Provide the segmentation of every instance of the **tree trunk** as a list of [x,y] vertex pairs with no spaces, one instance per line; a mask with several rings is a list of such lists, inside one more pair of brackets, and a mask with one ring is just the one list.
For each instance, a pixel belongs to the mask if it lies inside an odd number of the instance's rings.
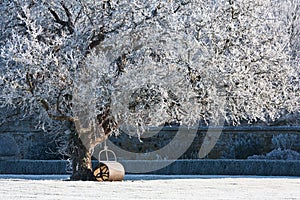
[[92,156],[91,149],[87,149],[83,144],[80,138],[79,139],[79,135],[74,126],[74,129],[73,129],[69,139],[69,152],[71,157],[72,163],[72,171],[71,180],[93,181],[95,180],[95,178],[93,174],[92,160]]

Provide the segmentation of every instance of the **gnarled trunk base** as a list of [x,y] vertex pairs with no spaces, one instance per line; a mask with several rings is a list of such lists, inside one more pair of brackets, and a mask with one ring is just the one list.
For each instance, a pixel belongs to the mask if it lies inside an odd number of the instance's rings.
[[83,144],[76,130],[74,129],[71,134],[69,140],[69,152],[71,156],[72,164],[72,171],[71,180],[93,181],[95,181],[96,180],[93,174],[92,160],[92,156],[91,149],[87,149]]

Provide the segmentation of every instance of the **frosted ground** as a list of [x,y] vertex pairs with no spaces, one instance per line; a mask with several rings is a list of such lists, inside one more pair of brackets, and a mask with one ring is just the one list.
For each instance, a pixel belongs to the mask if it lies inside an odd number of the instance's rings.
[[125,180],[121,182],[102,182],[64,181],[69,176],[54,176],[10,175],[0,175],[0,199],[6,199],[11,200],[18,199],[41,199],[45,200],[52,199],[68,199],[72,200],[81,199],[107,199],[111,200],[118,199],[173,199],[171,200],[180,199],[245,199],[300,199],[300,177],[267,177],[245,176],[166,176],[144,175],[126,175]]

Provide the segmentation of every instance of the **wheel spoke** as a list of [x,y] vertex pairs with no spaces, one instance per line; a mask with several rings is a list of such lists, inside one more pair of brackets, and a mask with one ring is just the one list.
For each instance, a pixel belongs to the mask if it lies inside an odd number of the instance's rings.
[[105,181],[109,179],[109,170],[107,166],[103,164],[100,164],[94,171],[93,173],[96,179],[96,180],[101,181]]

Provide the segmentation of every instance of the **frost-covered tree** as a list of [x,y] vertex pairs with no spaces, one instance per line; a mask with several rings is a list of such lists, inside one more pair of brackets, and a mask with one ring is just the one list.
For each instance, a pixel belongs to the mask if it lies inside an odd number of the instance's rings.
[[299,110],[299,0],[216,0],[212,1],[202,0],[71,0],[1,0],[1,49],[0,100],[3,107],[12,106],[19,107],[22,113],[37,115],[39,127],[60,131],[58,120],[67,122],[69,130],[63,130],[69,138],[68,142],[73,171],[72,179],[93,180],[91,161],[91,155],[95,145],[103,141],[114,132],[118,133],[120,127],[131,133],[141,134],[146,127],[160,125],[166,122],[175,122],[188,125],[195,125],[201,120],[207,123],[217,123],[224,117],[228,123],[237,124],[242,120],[252,122],[256,120],[276,120],[283,112],[294,112]]

